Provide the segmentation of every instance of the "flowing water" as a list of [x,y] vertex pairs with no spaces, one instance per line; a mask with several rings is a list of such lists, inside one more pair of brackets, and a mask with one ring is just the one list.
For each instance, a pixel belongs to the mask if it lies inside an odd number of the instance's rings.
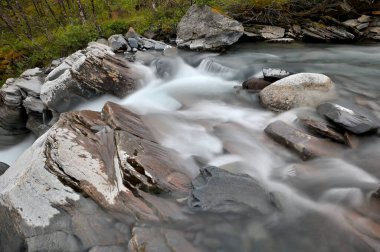
[[[377,135],[359,138],[357,149],[348,148],[340,158],[320,158],[306,162],[301,161],[297,156],[265,135],[264,130],[269,123],[279,119],[297,126],[297,115],[314,113],[312,108],[299,108],[280,114],[276,114],[265,109],[259,104],[257,94],[247,93],[237,88],[247,78],[261,75],[261,70],[266,67],[277,67],[293,72],[313,72],[327,74],[336,84],[339,95],[337,102],[363,112],[379,122],[380,116],[380,46],[372,45],[359,46],[294,44],[290,45],[240,44],[222,55],[181,52],[181,57],[168,59],[164,62],[154,62],[151,66],[135,65],[144,74],[145,80],[142,88],[123,100],[112,99],[143,116],[144,120],[162,145],[175,151],[181,158],[187,173],[194,177],[198,174],[201,167],[216,166],[234,173],[248,174],[257,180],[274,199],[275,204],[282,213],[262,219],[254,215],[233,216],[225,215],[216,216],[201,215],[202,224],[184,228],[191,233],[198,229],[202,238],[193,237],[199,246],[211,251],[380,251],[380,208],[374,208],[368,193],[380,187],[380,139]],[[82,105],[75,109],[89,109],[100,110],[105,101],[111,98],[104,97],[100,100]],[[372,250],[356,237],[361,237],[378,250]],[[0,151],[0,157],[11,154]],[[13,157],[5,160],[12,163]],[[20,155],[16,150],[13,155]]]

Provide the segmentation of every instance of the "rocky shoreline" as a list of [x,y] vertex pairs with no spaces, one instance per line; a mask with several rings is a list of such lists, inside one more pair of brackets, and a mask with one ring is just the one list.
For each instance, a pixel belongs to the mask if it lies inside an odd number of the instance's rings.
[[[294,239],[287,230],[324,238],[327,242],[325,251],[333,251],[339,247],[342,251],[377,251],[379,242],[378,183],[370,177],[363,182],[363,194],[368,201],[346,209],[332,210],[329,216],[319,209],[296,212],[298,220],[284,218],[287,206],[276,190],[271,191],[268,184],[250,176],[214,167],[204,167],[196,175],[185,168],[186,162],[175,150],[162,146],[154,133],[155,125],[149,124],[149,120],[126,107],[110,102],[106,103],[101,112],[87,111],[69,112],[76,105],[106,94],[122,98],[140,89],[145,77],[133,61],[155,67],[155,74],[161,78],[171,78],[177,63],[171,56],[177,56],[177,49],[162,42],[140,36],[131,28],[127,34],[115,34],[108,39],[90,43],[87,48],[62,59],[54,60],[48,69],[28,69],[19,78],[9,79],[0,91],[0,141],[9,144],[18,142],[22,136],[31,132],[40,138],[10,167],[0,162],[0,251],[7,251],[190,251],[226,251],[258,249],[265,251],[287,251],[282,245],[286,239]],[[279,119],[264,126],[268,144],[289,148],[304,160],[311,160],[292,168],[296,174],[283,179],[312,191],[311,185],[302,185],[298,179],[310,179],[311,174],[321,172],[320,164],[312,162],[321,158],[340,157],[350,149],[354,150],[361,138],[378,136],[379,125],[372,117],[350,108],[331,102],[337,96],[334,82],[326,75],[314,73],[295,73],[280,69],[263,69],[261,77],[248,78],[239,88],[241,92],[257,97],[264,108],[277,113],[306,106],[314,112],[297,120],[301,126],[292,125]],[[197,50],[221,50],[239,41],[243,36],[273,42],[289,42],[293,39],[309,37],[325,41],[361,38],[365,34],[378,41],[378,29],[371,26],[376,19],[363,16],[345,23],[353,29],[366,31],[359,36],[336,27],[290,27],[300,32],[273,26],[252,26],[248,29],[240,23],[208,8],[193,6],[178,27],[177,46]],[[209,68],[227,72],[228,67],[213,61],[207,61]],[[308,244],[298,239],[293,241],[297,249],[310,248]],[[277,238],[278,243],[260,243],[270,235]],[[336,216],[349,220],[349,224],[335,221]],[[326,228],[337,236],[327,238]],[[225,147],[225,153],[233,149],[233,145]],[[282,227],[271,224],[282,221]],[[225,122],[219,127],[232,127]],[[319,222],[325,222],[324,229],[319,226]]]

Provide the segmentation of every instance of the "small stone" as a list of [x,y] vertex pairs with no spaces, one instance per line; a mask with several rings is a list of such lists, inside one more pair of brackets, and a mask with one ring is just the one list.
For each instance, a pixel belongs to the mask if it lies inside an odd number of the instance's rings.
[[251,78],[245,81],[244,81],[242,85],[243,89],[246,89],[253,92],[258,92],[260,91],[271,84],[272,83],[263,79],[257,78]]

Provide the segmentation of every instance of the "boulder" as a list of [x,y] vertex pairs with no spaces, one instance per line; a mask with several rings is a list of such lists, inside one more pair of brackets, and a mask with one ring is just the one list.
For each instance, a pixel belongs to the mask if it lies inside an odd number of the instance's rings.
[[135,38],[128,38],[127,41],[128,39],[128,43],[129,45],[132,49],[137,48],[139,47],[138,40]]
[[306,160],[311,158],[324,156],[331,157],[335,157],[341,155],[345,149],[339,144],[332,142],[328,140],[318,138],[310,135],[289,125],[282,121],[276,121],[266,126],[265,133],[271,137],[275,141],[289,148],[298,154],[302,159]]
[[9,167],[10,166],[2,162],[0,162],[0,176],[4,174],[5,172]]
[[355,134],[376,133],[379,127],[367,116],[355,111],[333,103],[324,103],[319,105],[317,109],[318,113],[343,128]]
[[271,84],[272,83],[263,79],[253,77],[243,82],[242,85],[243,89],[246,89],[253,92],[259,92],[263,89]]
[[192,190],[188,202],[191,209],[195,211],[205,211],[217,213],[241,213],[254,211],[262,215],[267,215],[275,211],[275,208],[268,193],[260,182],[247,175],[238,174],[234,174],[216,167],[208,167],[201,170],[201,174],[192,181]]
[[122,50],[126,50],[128,46],[127,42],[124,37],[120,34],[115,34],[117,35],[113,35],[108,38],[108,43],[114,52],[115,51]]
[[177,30],[177,46],[193,49],[212,50],[218,50],[231,45],[238,41],[245,31],[241,23],[222,14],[208,6],[202,6],[192,5],[178,25]]
[[331,99],[335,97],[335,91],[334,84],[330,78],[322,74],[310,73],[298,73],[290,76],[273,83],[261,91],[260,94],[261,103],[266,107],[274,111],[285,111],[295,107],[306,106],[315,106],[323,102]]

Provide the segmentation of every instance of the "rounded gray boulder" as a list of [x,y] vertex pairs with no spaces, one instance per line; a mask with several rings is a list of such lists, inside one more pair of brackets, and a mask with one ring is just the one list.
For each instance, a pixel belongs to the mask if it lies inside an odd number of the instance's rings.
[[309,106],[316,106],[323,102],[333,99],[335,96],[335,86],[331,79],[326,75],[315,73],[298,73],[300,74],[295,74],[277,81],[265,88],[260,93],[260,99],[264,107],[277,112],[286,111],[296,107]]

